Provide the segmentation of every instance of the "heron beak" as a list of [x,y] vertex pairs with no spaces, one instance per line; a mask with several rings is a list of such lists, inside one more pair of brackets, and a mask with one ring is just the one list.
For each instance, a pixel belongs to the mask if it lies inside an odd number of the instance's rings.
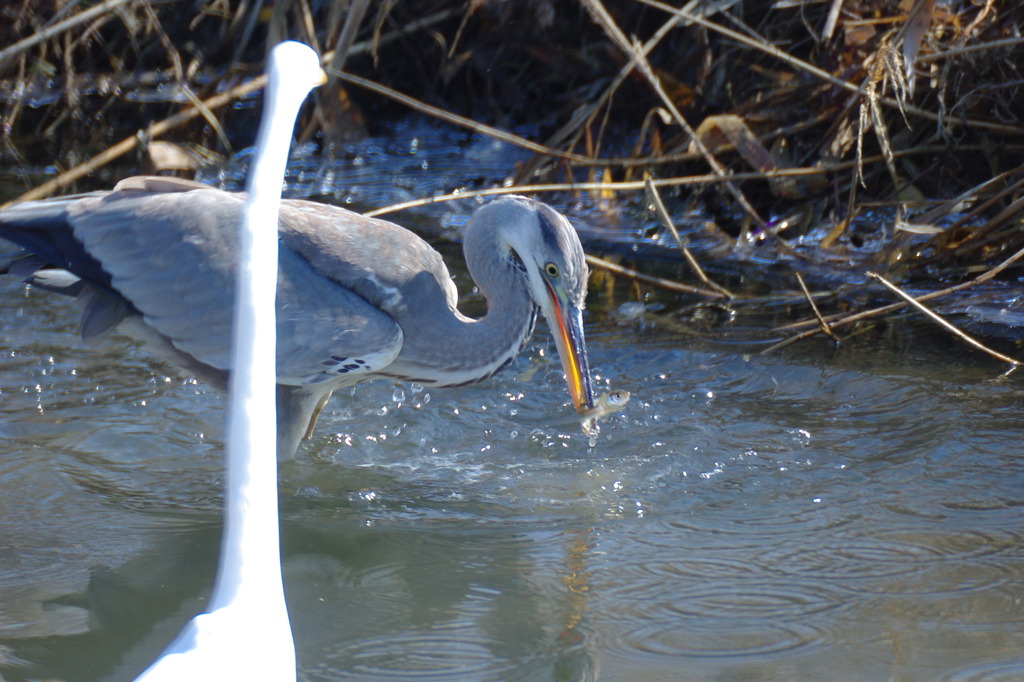
[[571,398],[578,413],[594,407],[594,399],[587,358],[583,329],[581,310],[574,305],[564,304],[550,284],[546,283],[553,311],[549,319]]

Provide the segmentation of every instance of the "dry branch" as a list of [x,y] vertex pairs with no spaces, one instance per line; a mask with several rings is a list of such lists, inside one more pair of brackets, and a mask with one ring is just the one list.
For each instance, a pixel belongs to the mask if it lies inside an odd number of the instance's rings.
[[[915,300],[919,303],[949,295],[978,285],[993,279],[1019,260],[1024,257],[1024,247],[998,265],[967,282],[918,296]],[[905,301],[851,314],[833,316],[825,318],[831,329],[886,315],[906,307]],[[821,333],[821,328],[814,328],[791,336],[762,350],[760,354],[768,354]],[[816,320],[797,323],[778,328],[781,330],[792,329],[815,324]]]
[[898,296],[911,306],[923,313],[957,338],[971,346],[999,360],[1010,364],[1015,367],[1023,363],[990,348],[960,330],[933,311],[877,273],[869,271],[867,275],[885,286],[889,290]]

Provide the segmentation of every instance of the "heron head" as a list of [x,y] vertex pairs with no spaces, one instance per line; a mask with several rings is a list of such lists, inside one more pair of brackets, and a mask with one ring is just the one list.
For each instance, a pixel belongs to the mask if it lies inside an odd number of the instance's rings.
[[522,197],[509,196],[492,201],[479,210],[493,213],[493,222],[498,225],[517,265],[525,274],[531,296],[545,317],[554,336],[571,397],[578,412],[593,407],[594,399],[587,358],[582,319],[588,280],[588,270],[583,249],[576,231],[565,217],[545,204]]

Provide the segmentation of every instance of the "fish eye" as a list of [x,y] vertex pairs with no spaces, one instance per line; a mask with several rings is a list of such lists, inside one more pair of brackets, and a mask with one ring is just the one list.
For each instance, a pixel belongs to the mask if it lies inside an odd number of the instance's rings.
[[548,276],[553,278],[558,277],[559,273],[558,266],[550,262],[545,265],[545,271]]

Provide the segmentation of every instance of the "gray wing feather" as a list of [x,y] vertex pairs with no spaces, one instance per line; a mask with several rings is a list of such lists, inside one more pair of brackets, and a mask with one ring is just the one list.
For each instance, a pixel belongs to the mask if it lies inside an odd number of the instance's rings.
[[[113,287],[143,314],[145,322],[180,350],[217,369],[229,369],[237,231],[242,209],[241,197],[212,189],[170,193],[121,192],[80,201],[69,212],[75,235],[112,276]],[[392,319],[342,284],[314,270],[306,260],[282,244],[277,305],[278,323],[278,371],[280,383],[304,383],[335,378],[342,372],[365,373],[389,364],[401,348],[402,332]],[[354,371],[344,369],[352,358],[364,360]]]
[[[237,224],[240,207],[232,197],[225,203],[213,201],[203,193],[152,195],[136,192],[110,194],[105,198],[83,200],[68,210],[76,237],[111,276],[113,287],[141,312],[146,322],[180,350],[213,367],[224,369],[229,367],[235,257],[232,242],[236,231],[223,229],[221,223]],[[191,201],[180,201],[186,195]]]
[[378,370],[390,364],[400,351],[403,339],[402,330],[390,316],[376,308],[348,289],[316,273],[302,257],[282,245],[278,291],[278,382],[297,385],[329,380],[342,375],[353,377]]
[[375,306],[387,312],[397,311],[415,297],[415,292],[424,288],[424,276],[433,280],[444,299],[432,303],[455,309],[458,297],[455,286],[440,254],[412,232],[386,221],[369,218],[332,206],[300,201],[284,201],[282,205],[281,239],[283,245],[302,255],[315,271],[355,292]]

